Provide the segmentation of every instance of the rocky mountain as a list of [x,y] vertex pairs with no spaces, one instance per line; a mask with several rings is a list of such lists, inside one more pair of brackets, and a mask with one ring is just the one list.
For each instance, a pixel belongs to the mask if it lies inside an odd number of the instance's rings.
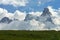
[[[4,17],[0,20],[0,25],[1,25],[1,23],[5,23],[4,25],[6,26],[3,26],[3,28],[2,29],[5,29],[8,28],[7,30],[9,30],[9,29],[18,29],[18,30],[44,30],[44,29],[46,30],[49,29],[50,30],[53,29],[57,27],[54,23],[53,21],[53,19],[52,19],[53,17],[52,17],[52,13],[51,13],[48,8],[44,8],[43,12],[42,13],[41,15],[37,16],[32,14],[26,14],[26,16],[24,16],[25,14],[23,14],[22,13],[20,14],[20,12],[16,12],[15,15],[13,16],[13,19],[10,19],[9,17]],[[24,17],[22,17],[23,15]],[[18,13],[18,14],[17,14]],[[6,23],[7,23],[7,24]],[[6,24],[6,25],[5,24]],[[12,27],[13,27],[13,28]]]
[[52,17],[53,19],[52,14],[49,10],[48,8],[44,8],[43,12],[39,18],[39,21],[44,23],[46,26],[44,27],[50,29],[56,27],[56,25],[54,23]]
[[43,22],[48,22],[46,21],[53,23],[52,19],[52,15],[48,8],[44,8],[43,12],[39,18],[40,21]]
[[13,21],[7,17],[5,17],[1,19],[0,22],[1,23],[11,23]]
[[[44,24],[45,24],[45,28],[50,29],[51,29],[52,26],[52,28],[56,26],[53,22],[52,17],[52,15],[48,8],[44,8],[43,13],[39,16],[34,16],[30,14],[27,14],[25,20],[23,21],[30,21],[34,19],[40,23],[40,22]],[[39,27],[40,27],[40,26],[39,25]]]

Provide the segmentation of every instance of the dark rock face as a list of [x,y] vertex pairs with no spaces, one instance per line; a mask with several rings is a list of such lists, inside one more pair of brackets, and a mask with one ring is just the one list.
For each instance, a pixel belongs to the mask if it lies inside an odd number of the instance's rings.
[[50,13],[48,8],[44,8],[43,12],[41,16],[44,16],[49,15],[50,17],[51,13]]
[[[41,19],[44,20],[44,22],[47,22],[48,21],[48,22],[52,22],[52,17],[51,17],[52,14],[51,13],[48,8],[44,8],[43,12],[40,17],[37,17],[30,14],[27,14],[24,21],[28,21],[34,19],[38,21]],[[46,20],[45,20],[46,19]],[[43,21],[42,21],[43,22]]]
[[[31,14],[27,14],[24,20],[24,21],[28,21],[34,19],[37,21],[40,21],[40,19],[44,20],[42,21],[41,22],[45,21],[44,22],[48,22],[46,21],[53,23],[52,20],[51,14],[52,15],[48,8],[44,8],[42,15],[40,17],[34,16]],[[5,17],[1,19],[0,22],[1,23],[9,23],[13,21],[14,20],[12,20],[7,17]],[[13,19],[16,20],[18,21],[18,19]],[[45,19],[46,19],[47,20],[45,20]]]
[[36,16],[31,15],[33,14],[27,14],[24,20],[24,21],[28,21],[33,19],[37,20],[39,18]]
[[24,20],[25,21],[32,20],[32,16],[29,14],[27,14]]
[[0,22],[1,23],[9,23],[13,21],[7,17],[5,17],[1,19]]
[[46,21],[52,22],[51,15],[52,15],[48,8],[44,8],[43,12],[41,16],[46,18]]
[[51,18],[47,18],[46,22],[47,21],[52,22],[52,19]]

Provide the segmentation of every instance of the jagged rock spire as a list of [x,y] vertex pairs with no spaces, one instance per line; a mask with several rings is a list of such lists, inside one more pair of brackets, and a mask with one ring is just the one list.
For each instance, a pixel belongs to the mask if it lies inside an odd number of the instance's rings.
[[9,23],[13,21],[7,17],[5,17],[1,19],[0,22],[1,23]]
[[41,16],[51,15],[51,14],[48,8],[44,8],[43,12]]
[[48,8],[44,8],[43,12],[41,16],[45,18],[43,19],[47,19],[45,20],[48,21],[52,23],[53,23],[51,15],[52,15]]

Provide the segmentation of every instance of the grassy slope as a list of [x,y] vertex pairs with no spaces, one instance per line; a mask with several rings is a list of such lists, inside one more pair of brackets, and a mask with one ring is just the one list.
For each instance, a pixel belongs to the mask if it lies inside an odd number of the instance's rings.
[[60,40],[60,32],[52,31],[0,31],[0,40]]

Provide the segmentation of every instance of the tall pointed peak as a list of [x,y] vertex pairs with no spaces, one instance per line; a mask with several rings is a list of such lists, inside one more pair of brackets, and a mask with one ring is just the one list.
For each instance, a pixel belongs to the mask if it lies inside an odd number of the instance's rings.
[[43,12],[41,16],[51,15],[51,13],[48,8],[44,8]]
[[44,8],[45,13],[46,12],[50,10],[48,8]]
[[24,20],[25,21],[33,19],[33,16],[31,14],[27,14]]

